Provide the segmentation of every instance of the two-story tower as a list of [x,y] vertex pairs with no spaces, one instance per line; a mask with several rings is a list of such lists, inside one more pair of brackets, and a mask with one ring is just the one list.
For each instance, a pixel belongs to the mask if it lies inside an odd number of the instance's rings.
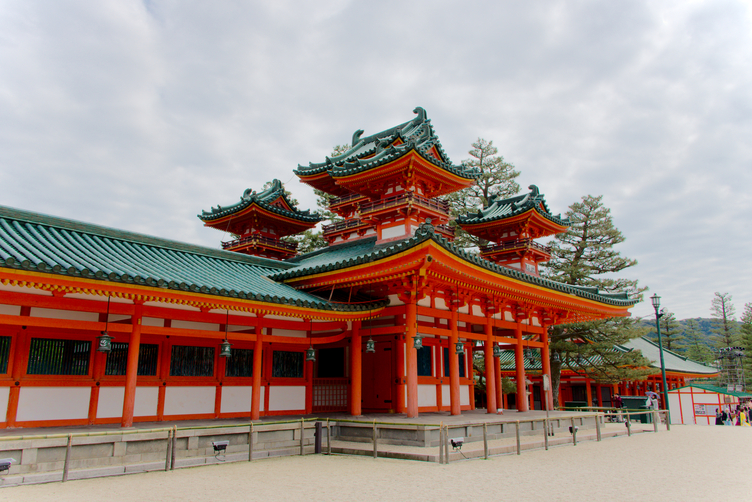
[[223,249],[272,259],[283,260],[296,254],[297,243],[284,241],[283,237],[299,233],[314,227],[321,219],[320,214],[308,211],[300,211],[287,197],[281,182],[275,178],[269,188],[259,193],[249,189],[245,190],[239,202],[225,207],[219,205],[209,211],[203,210],[199,217],[206,226],[234,234],[237,238],[231,241],[222,243]]
[[438,233],[453,239],[453,229],[447,225],[449,218],[449,206],[440,197],[471,185],[480,173],[476,170],[453,165],[444,151],[423,108],[418,107],[413,111],[418,115],[415,119],[370,136],[362,137],[363,130],[354,132],[351,148],[341,155],[331,158],[327,157],[325,162],[298,168],[295,172],[303,182],[336,197],[330,204],[330,210],[343,217],[345,221],[323,226],[323,236],[332,244],[368,237],[377,236],[377,244],[411,237],[420,224],[430,220]]
[[503,199],[492,197],[488,206],[484,209],[458,217],[456,222],[467,232],[488,241],[488,245],[480,246],[481,256],[502,265],[520,270],[528,274],[538,275],[538,264],[551,260],[550,248],[535,242],[536,239],[566,231],[570,223],[559,215],[555,216],[550,213],[543,196],[536,185],[530,185],[530,193]]

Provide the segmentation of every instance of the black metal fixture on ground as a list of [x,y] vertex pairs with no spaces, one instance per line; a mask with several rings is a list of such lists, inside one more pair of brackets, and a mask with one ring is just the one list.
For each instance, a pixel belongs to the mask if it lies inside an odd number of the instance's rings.
[[[224,440],[222,441],[216,441],[212,442],[212,444],[216,459],[223,462],[225,459],[226,450],[229,445],[229,440]],[[223,458],[219,458],[221,454]]]
[[654,308],[656,317],[656,328],[657,330],[661,369],[662,379],[662,392],[664,397],[664,401],[667,412],[667,421],[670,425],[670,412],[668,400],[668,390],[666,376],[661,332],[660,327],[660,319],[664,314],[659,312],[660,304],[660,296],[655,294],[651,297],[651,302]]
[[226,311],[225,334],[224,341],[221,343],[219,357],[231,357],[231,345],[228,341],[228,332],[229,312],[227,309]]
[[109,317],[110,299],[109,295],[107,301],[107,306],[105,330],[101,332],[101,334],[98,338],[98,345],[97,350],[100,352],[107,353],[111,351],[112,337],[108,335],[107,330]]

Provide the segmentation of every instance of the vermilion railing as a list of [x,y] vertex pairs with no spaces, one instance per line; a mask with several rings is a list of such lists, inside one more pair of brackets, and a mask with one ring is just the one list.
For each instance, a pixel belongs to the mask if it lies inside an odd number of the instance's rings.
[[441,213],[448,214],[450,205],[446,202],[438,199],[431,199],[409,192],[408,192],[375,201],[361,204],[360,209],[360,214],[366,214],[387,208],[393,207],[409,203],[427,208]]
[[495,245],[491,245],[481,246],[480,249],[482,253],[488,253],[506,250],[508,249],[531,248],[550,254],[551,248],[547,246],[544,246],[530,239],[519,239],[514,241],[510,241]]
[[269,247],[273,247],[295,251],[297,248],[298,244],[293,242],[287,242],[271,238],[258,234],[252,234],[252,235],[232,241],[222,243],[223,250],[224,249],[232,248],[253,243],[260,244]]
[[322,225],[323,234],[325,235],[344,230],[349,229],[361,227],[367,225],[366,223],[361,220],[357,218],[354,218],[339,222],[329,225]]
[[352,201],[358,199],[365,199],[366,197],[360,194],[355,193],[349,194],[344,196],[335,198],[330,200],[329,205],[330,208]]

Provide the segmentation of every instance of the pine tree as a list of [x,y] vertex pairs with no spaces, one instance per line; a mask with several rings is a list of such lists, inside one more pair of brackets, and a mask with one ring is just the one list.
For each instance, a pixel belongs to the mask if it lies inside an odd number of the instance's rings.
[[683,335],[686,342],[686,356],[690,359],[705,364],[712,364],[714,358],[712,352],[704,342],[705,336],[700,330],[697,320],[693,319],[689,319],[685,321],[685,329]]
[[685,340],[679,322],[675,319],[675,314],[664,308],[660,310],[663,315],[660,319],[660,323],[662,339],[665,349],[680,353],[685,351]]
[[[498,149],[493,146],[493,142],[478,137],[476,142],[472,143],[472,149],[468,152],[472,158],[462,161],[463,166],[480,170],[481,174],[474,184],[457,192],[447,195],[446,199],[450,206],[450,214],[453,219],[470,211],[477,211],[478,207],[486,208],[492,195],[504,198],[512,196],[519,192],[520,186],[515,180],[520,174],[512,164],[505,162],[503,156],[498,155]],[[485,243],[478,238],[466,232],[459,226],[455,226],[455,243],[462,247],[470,247]]]
[[735,320],[735,308],[732,302],[732,296],[728,293],[723,293],[715,292],[714,297],[711,303],[711,314],[714,324],[712,331],[716,336],[716,342],[717,348],[723,348],[738,345],[738,325]]
[[[570,206],[566,215],[572,224],[566,233],[558,234],[551,244],[552,260],[543,267],[544,275],[553,280],[573,285],[595,287],[607,292],[625,290],[635,296],[645,289],[638,288],[636,280],[614,277],[616,273],[635,265],[637,261],[622,256],[614,247],[626,239],[614,225],[609,209],[603,206],[602,196],[595,197],[588,195]],[[561,369],[567,368],[605,383],[614,383],[624,380],[644,379],[647,375],[655,372],[649,361],[636,351],[625,352],[614,348],[630,339],[643,336],[647,329],[639,327],[638,321],[627,318],[614,318],[592,322],[555,326],[549,332],[551,357],[552,385],[555,403],[558,397]]]

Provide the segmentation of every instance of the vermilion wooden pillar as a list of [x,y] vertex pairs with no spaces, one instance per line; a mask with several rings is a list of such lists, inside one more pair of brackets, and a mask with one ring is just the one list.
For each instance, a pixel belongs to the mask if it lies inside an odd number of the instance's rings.
[[458,341],[458,313],[455,307],[451,312],[449,348],[448,352],[449,356],[450,384],[450,411],[451,415],[461,415],[460,396],[459,358],[456,352],[456,345]]
[[522,324],[517,320],[515,331],[516,338],[515,353],[516,380],[517,382],[517,397],[516,402],[517,410],[523,412],[529,411],[528,401],[526,392],[527,386],[525,382],[526,376],[524,365],[523,345],[522,334]]
[[138,363],[140,348],[140,342],[143,305],[143,301],[137,301],[134,306],[134,312],[132,318],[132,328],[128,348],[128,353],[126,371],[126,376],[121,427],[132,427],[136,393],[137,379]]
[[587,405],[588,407],[592,406],[592,389],[591,382],[590,378],[586,378],[586,393]]
[[493,312],[489,312],[487,316],[487,323],[485,327],[486,339],[484,351],[485,361],[486,398],[487,400],[487,413],[497,413],[496,376],[494,369],[495,364],[495,360],[493,356],[493,343],[494,345],[492,318]]
[[[6,421],[7,427],[15,427],[20,393],[20,383],[21,377],[27,369],[29,353],[29,338],[26,326],[22,326],[17,331],[15,340],[13,344],[13,352],[11,356],[12,366],[11,375],[13,380],[13,384],[9,390],[9,398],[6,416]],[[30,314],[30,307],[22,306],[20,315],[28,317]]]
[[251,420],[258,420],[260,417],[260,397],[262,366],[262,357],[263,329],[262,317],[259,315],[256,330],[256,338],[254,348],[254,354],[252,382],[251,407]]
[[541,336],[543,344],[541,351],[542,370],[543,374],[548,376],[549,384],[548,390],[544,390],[545,400],[545,409],[550,410],[554,410],[551,374],[549,342],[547,328],[548,327],[542,324],[543,332]]
[[362,413],[361,403],[362,399],[362,337],[360,331],[361,321],[353,322],[351,341],[351,371],[350,404],[350,414],[354,416],[360,416]]
[[415,296],[411,296],[406,306],[406,320],[407,336],[406,340],[407,386],[407,418],[413,418],[418,416],[418,387],[417,364],[417,350],[414,346],[414,338],[417,334],[417,315],[416,300]]

